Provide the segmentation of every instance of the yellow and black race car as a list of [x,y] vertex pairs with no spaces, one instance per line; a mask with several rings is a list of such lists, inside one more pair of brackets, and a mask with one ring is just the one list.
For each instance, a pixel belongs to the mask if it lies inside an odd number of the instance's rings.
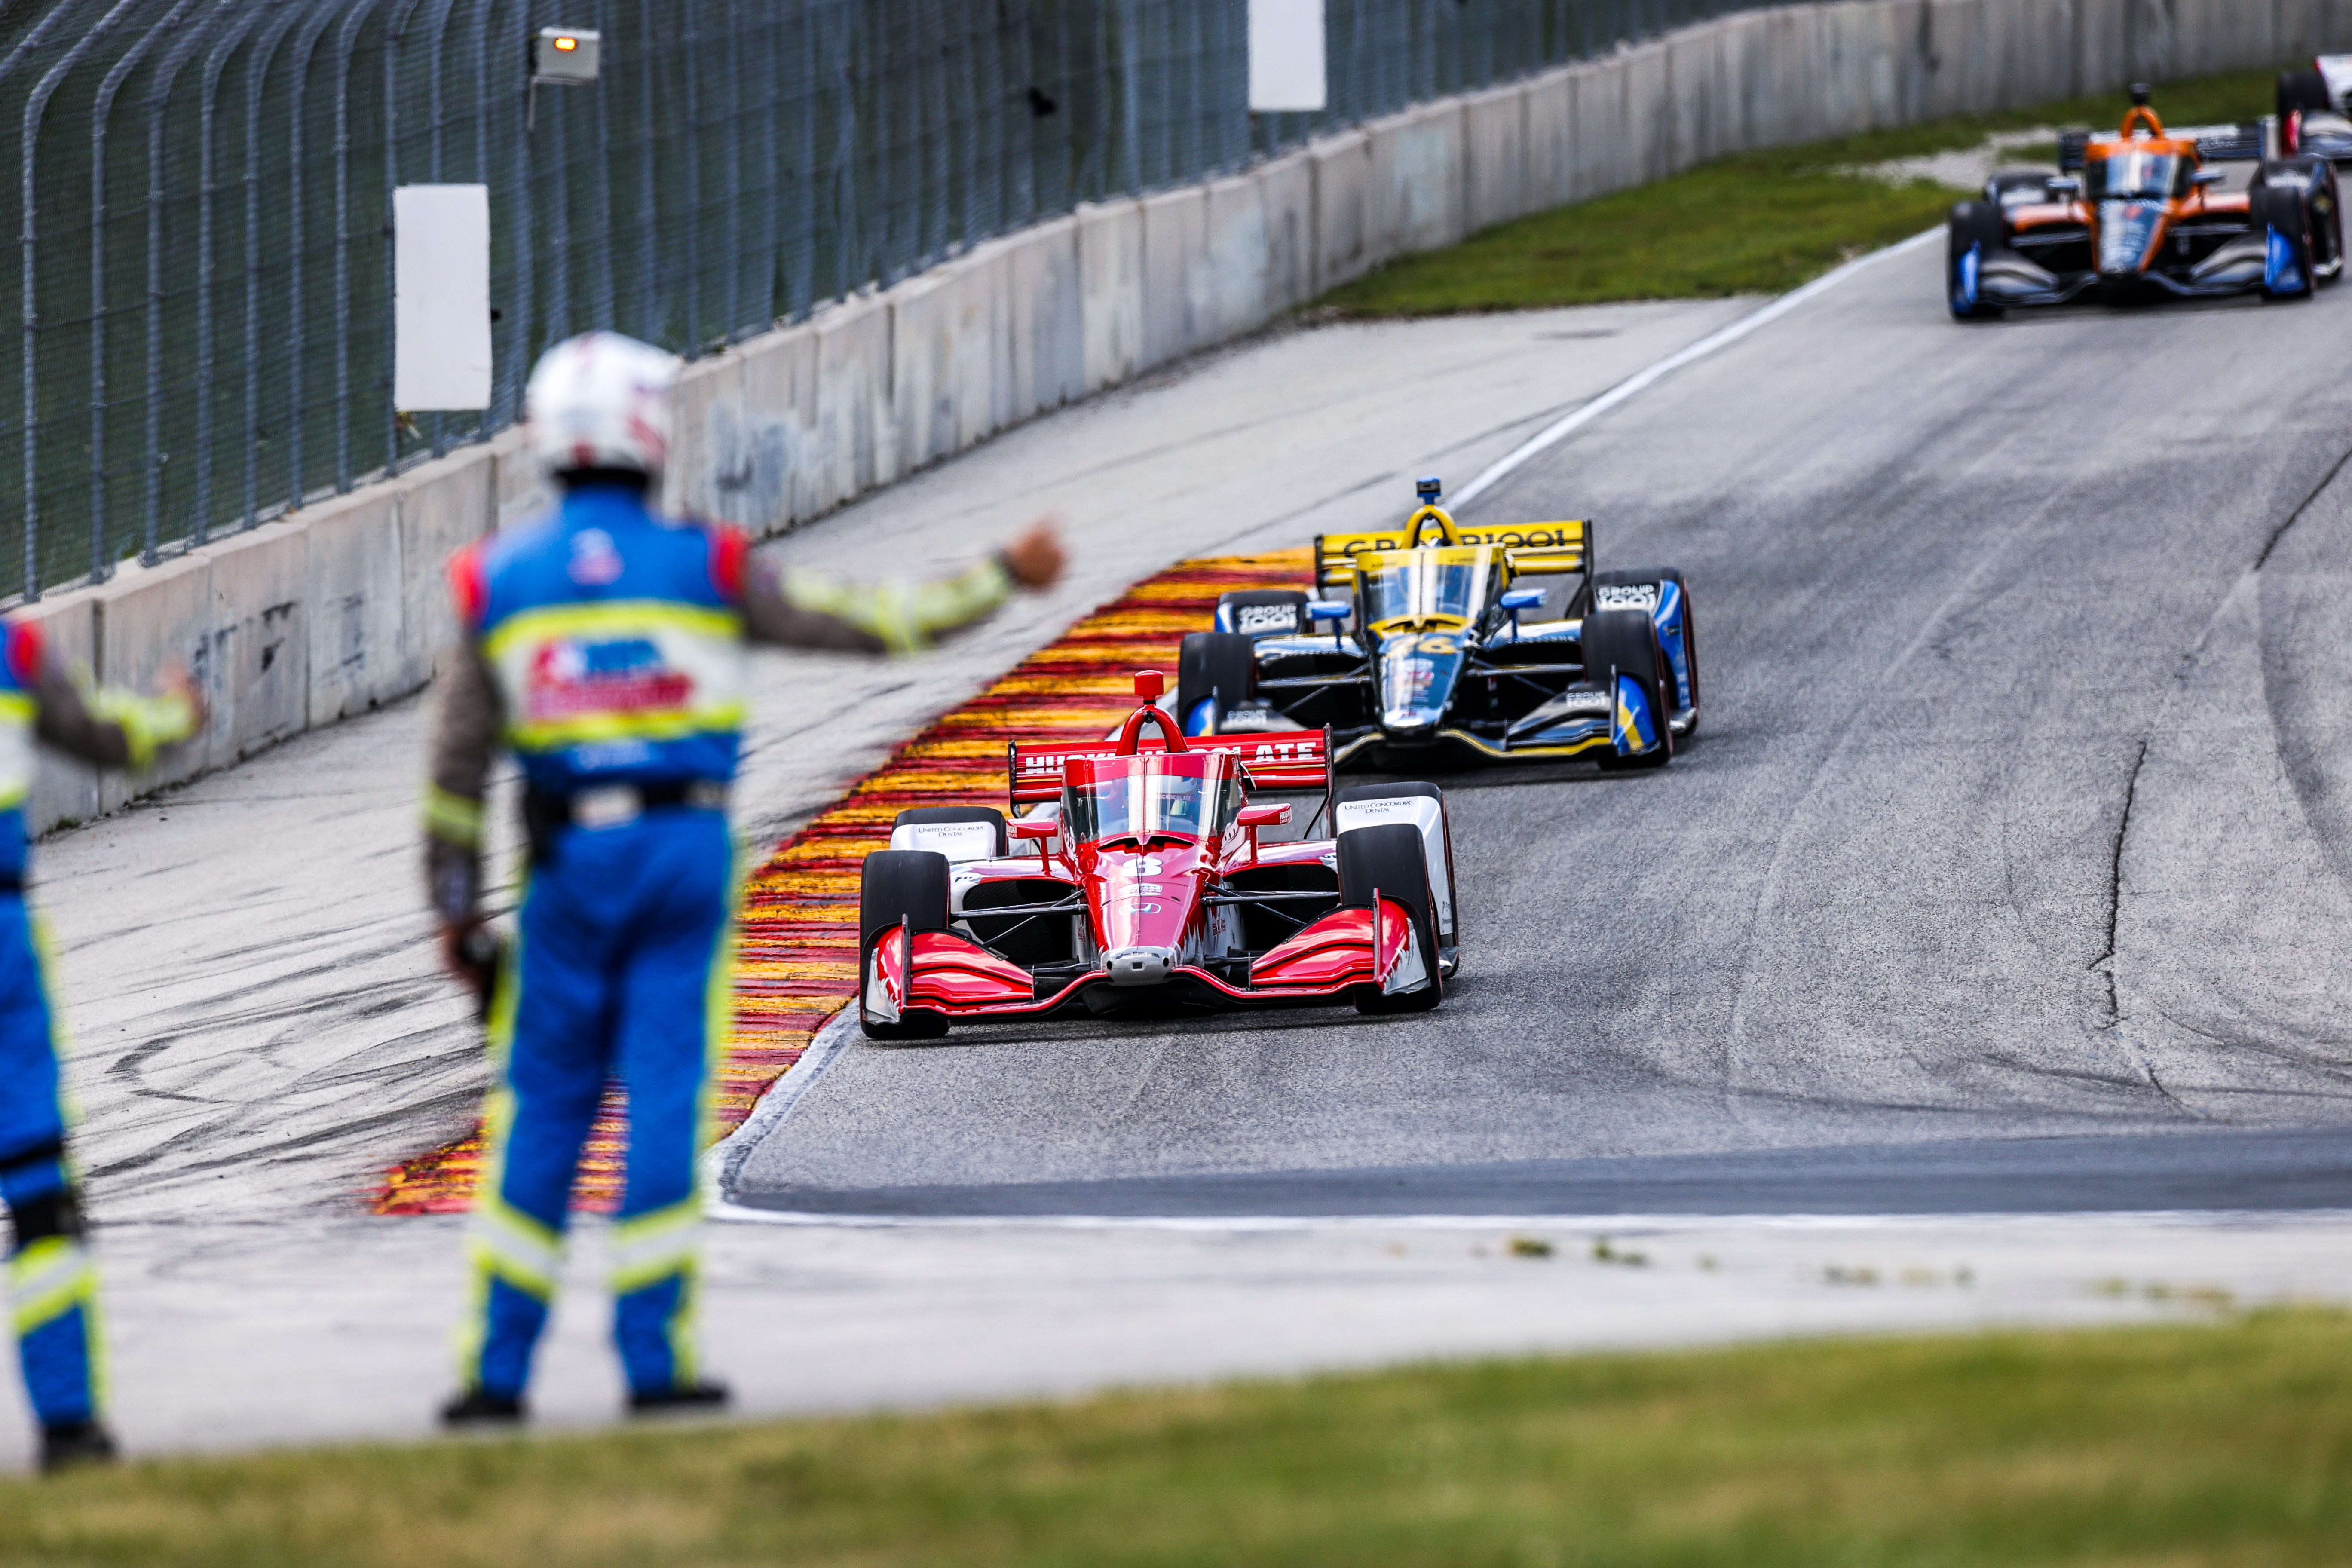
[[1360,758],[1395,768],[1435,752],[1496,759],[1590,758],[1608,766],[1664,766],[1698,722],[1699,678],[1689,592],[1677,569],[1592,571],[1591,523],[1580,520],[1475,528],[1459,524],[1440,505],[1440,481],[1426,478],[1416,486],[1421,504],[1401,530],[1318,538],[1313,591],[1238,591],[1220,599],[1213,630],[1187,636],[1181,657],[1175,715],[1187,735],[1328,727],[1334,766]]
[[2273,155],[2274,122],[2167,130],[2138,86],[2118,132],[2069,132],[2061,139],[2059,173],[2009,169],[1992,175],[1982,197],[1957,204],[1948,217],[1948,303],[1958,320],[1998,317],[2009,307],[2060,303],[2094,291],[2107,300],[2260,293],[2273,299],[2306,297],[2344,271],[2344,250],[2336,171],[2327,158],[2310,154]]

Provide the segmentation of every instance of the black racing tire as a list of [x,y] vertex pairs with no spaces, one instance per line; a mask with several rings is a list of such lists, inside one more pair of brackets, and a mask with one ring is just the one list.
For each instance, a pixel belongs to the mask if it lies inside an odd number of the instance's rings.
[[1672,761],[1675,741],[1668,720],[1672,710],[1665,697],[1671,674],[1649,613],[1637,609],[1598,610],[1587,616],[1582,626],[1581,648],[1587,679],[1614,692],[1607,683],[1612,669],[1646,683],[1646,694],[1660,731],[1661,744],[1646,754],[1622,758],[1612,751],[1601,759],[1604,770],[1663,768]]
[[1190,733],[1190,720],[1199,704],[1214,695],[1221,713],[1249,701],[1255,694],[1255,659],[1254,638],[1238,633],[1208,632],[1189,634],[1182,638],[1180,652],[1175,714],[1179,726]]
[[2302,289],[2274,291],[2266,286],[2261,290],[2266,299],[2308,299],[2317,291],[2312,239],[2312,215],[2307,197],[2300,184],[2271,183],[2266,166],[2264,181],[2250,192],[2250,215],[2255,222],[2284,236],[2294,248],[2298,271],[2306,282]]
[[2324,75],[2315,68],[2284,70],[2279,73],[2276,81],[2276,110],[2283,126],[2296,113],[2326,113],[2336,112]]
[[1962,261],[1971,248],[1977,248],[1980,258],[2007,245],[2008,228],[1998,204],[1971,199],[1954,205],[1948,217],[1947,305],[1955,320],[1995,320],[2003,314],[2002,307],[1983,302],[1980,293],[1973,304],[1963,300]]
[[[1671,567],[1633,569],[1614,569],[1594,573],[1591,579],[1596,594],[1601,586],[1670,581],[1676,584],[1683,597],[1683,620],[1690,673],[1691,699],[1687,710],[1692,717],[1679,738],[1684,742],[1696,734],[1703,699],[1699,656],[1696,650],[1695,609],[1687,584],[1679,569]],[[1673,711],[1678,714],[1686,710],[1679,705],[1679,690],[1668,673],[1665,688],[1670,701],[1677,703]]]
[[[1449,943],[1459,951],[1460,887],[1455,869],[1450,833],[1450,816],[1444,815],[1444,791],[1435,784],[1424,782],[1398,782],[1346,786],[1339,791],[1334,804],[1339,807],[1354,802],[1417,797],[1436,800],[1440,805],[1444,831],[1444,857],[1447,879],[1454,894],[1451,901],[1454,928],[1451,931],[1435,928],[1441,950]],[[1433,921],[1435,912],[1433,889],[1431,909]]]
[[894,819],[893,826],[926,824],[988,824],[994,828],[994,857],[1002,858],[1009,855],[1009,837],[1004,813],[992,807],[960,805],[943,805],[909,808],[899,812]]
[[1429,983],[1420,990],[1401,995],[1385,995],[1370,985],[1359,988],[1354,1003],[1361,1014],[1418,1013],[1434,1008],[1443,998],[1444,984],[1423,839],[1417,828],[1406,823],[1349,829],[1339,836],[1336,845],[1341,907],[1370,909],[1377,894],[1404,905],[1410,912]]
[[1217,604],[1220,629],[1255,639],[1260,637],[1303,634],[1311,628],[1307,615],[1309,595],[1297,590],[1240,590],[1221,594]]
[[917,933],[949,930],[950,908],[950,870],[947,858],[934,851],[883,850],[870,853],[862,863],[857,1002],[861,1029],[867,1038],[885,1040],[939,1038],[949,1032],[947,1017],[927,1009],[908,1009],[896,1024],[871,1017],[865,1009],[865,994],[876,934],[905,921]]

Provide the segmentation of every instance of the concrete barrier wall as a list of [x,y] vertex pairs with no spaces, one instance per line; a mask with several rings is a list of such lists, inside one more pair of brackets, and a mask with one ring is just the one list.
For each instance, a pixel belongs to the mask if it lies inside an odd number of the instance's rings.
[[29,810],[36,832],[113,811],[134,795],[234,763],[304,731],[399,700],[426,684],[453,639],[453,615],[440,571],[449,553],[492,525],[499,512],[499,470],[508,472],[516,511],[527,507],[532,485],[517,441],[503,438],[422,466],[402,476],[148,567],[128,566],[104,585],[51,595],[11,616],[37,623],[57,651],[102,681],[150,689],[168,664],[183,664],[203,682],[215,710],[206,732],[145,776],[104,779],[53,755],[46,758]]
[[[789,529],[1040,414],[1244,333],[1400,254],[1454,243],[1486,226],[1643,183],[1727,153],[2217,70],[2263,66],[2352,43],[2352,5],[2341,0],[1843,0],[1739,14],[1504,87],[1412,109],[1210,184],[1096,205],[984,245],[888,290],[866,292],[689,366],[681,381],[667,503],[771,533]],[[205,736],[150,778],[101,785],[84,769],[47,766],[31,808],[37,828],[89,817],[145,790],[235,762],[293,734],[408,695],[428,680],[452,631],[440,564],[465,540],[545,506],[548,497],[514,430],[491,442],[159,565],[26,607],[59,648],[109,680],[144,685],[173,659],[199,672],[217,710]]]

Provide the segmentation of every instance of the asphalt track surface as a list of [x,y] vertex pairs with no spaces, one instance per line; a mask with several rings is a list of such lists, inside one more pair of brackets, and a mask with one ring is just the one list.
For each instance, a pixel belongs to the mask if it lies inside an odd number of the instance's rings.
[[1882,264],[1588,426],[1478,500],[1475,519],[1595,518],[1601,563],[1683,566],[1696,611],[1706,701],[1700,739],[1664,773],[1624,778],[1562,766],[1450,773],[1466,963],[1442,1010],[1405,1020],[1335,1012],[979,1026],[924,1047],[852,1045],[740,1166],[734,1197],[750,1206],[847,1215],[1893,1212],[2352,1207],[2347,1088],[2352,1058],[2352,768],[2345,731],[2352,678],[2350,289],[2306,303],[2073,309],[1961,327],[1937,309],[1940,247]]

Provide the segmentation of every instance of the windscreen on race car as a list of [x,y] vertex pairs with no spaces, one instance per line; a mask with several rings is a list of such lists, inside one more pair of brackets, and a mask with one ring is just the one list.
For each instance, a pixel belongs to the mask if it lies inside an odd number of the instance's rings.
[[1357,570],[1362,624],[1372,626],[1393,621],[1443,616],[1474,621],[1484,612],[1493,569],[1493,552],[1484,547],[1436,547],[1360,557]]
[[2105,158],[2089,161],[2085,168],[2086,194],[2090,200],[2159,200],[2187,192],[2190,170],[2186,160],[2175,154],[2134,151],[2118,151]]
[[1241,782],[1231,757],[1219,752],[1185,755],[1150,755],[1071,763],[1064,791],[1060,822],[1073,842],[1090,844],[1126,837],[1146,841],[1156,837],[1210,837],[1223,833],[1242,802]]

